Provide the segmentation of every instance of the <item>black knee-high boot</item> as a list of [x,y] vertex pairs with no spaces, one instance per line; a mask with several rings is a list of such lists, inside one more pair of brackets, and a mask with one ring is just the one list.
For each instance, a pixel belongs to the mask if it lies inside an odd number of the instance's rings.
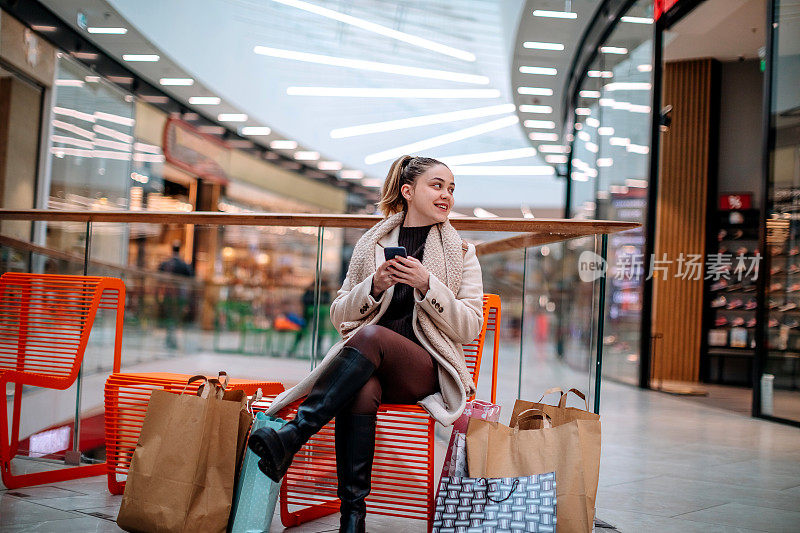
[[376,416],[367,414],[344,414],[336,417],[335,432],[335,442],[338,484],[337,494],[341,501],[340,533],[365,533],[366,506],[365,499],[371,491],[371,474],[375,448]]
[[375,365],[358,350],[346,345],[340,353],[335,356],[328,367],[318,379],[303,403],[299,406],[295,418],[278,430],[263,428],[253,432],[248,441],[248,447],[261,458],[257,466],[275,482],[279,482],[288,469],[294,456],[308,439],[316,433],[335,416],[340,409],[350,401],[355,393],[359,391],[376,370]]

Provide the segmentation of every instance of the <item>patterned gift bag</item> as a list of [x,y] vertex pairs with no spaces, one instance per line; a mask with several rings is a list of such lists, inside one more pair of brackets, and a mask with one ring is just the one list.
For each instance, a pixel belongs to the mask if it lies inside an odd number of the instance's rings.
[[537,532],[556,532],[556,507],[555,472],[550,473],[511,478],[489,478],[443,477],[440,481],[435,507],[432,532],[437,533]]
[[498,422],[501,406],[482,400],[474,400],[467,403],[462,414],[453,425],[453,429],[447,450],[441,476],[464,477],[468,476],[467,465],[466,442],[466,435],[469,419],[474,418],[485,420],[491,422]]
[[[244,533],[269,531],[279,493],[280,484],[274,482],[261,472],[258,467],[259,457],[248,448],[244,458],[234,498],[230,531],[234,533]],[[266,427],[278,429],[287,423],[283,420],[271,417],[259,411],[253,422],[251,431]]]

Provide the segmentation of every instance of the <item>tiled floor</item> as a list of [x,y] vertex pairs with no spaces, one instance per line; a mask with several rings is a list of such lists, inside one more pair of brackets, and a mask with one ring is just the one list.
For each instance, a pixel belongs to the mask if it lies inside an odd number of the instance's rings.
[[[730,411],[657,392],[647,391],[604,381],[602,392],[603,447],[596,516],[625,532],[671,531],[678,532],[701,532],[800,531],[800,429],[757,420]],[[104,477],[18,490],[0,490],[0,533],[15,531],[119,531],[114,521],[121,497],[108,495]],[[531,398],[549,386],[586,388],[588,377],[561,365],[541,354],[527,360],[523,372],[523,396]],[[232,376],[248,374],[303,376],[309,362],[225,356],[225,365]],[[514,387],[501,387],[498,397],[507,418],[516,395],[517,362],[507,353],[500,369],[500,383],[514,383]],[[426,530],[421,522],[369,517],[368,532],[410,532]],[[286,531],[305,533],[337,530],[338,517],[334,515]],[[212,371],[219,365],[214,355],[193,357],[192,369]],[[40,469],[42,464],[16,459],[15,470]],[[277,515],[271,531],[282,531]],[[439,445],[436,457],[441,461],[444,444]],[[181,361],[172,359],[168,365],[181,365]]]

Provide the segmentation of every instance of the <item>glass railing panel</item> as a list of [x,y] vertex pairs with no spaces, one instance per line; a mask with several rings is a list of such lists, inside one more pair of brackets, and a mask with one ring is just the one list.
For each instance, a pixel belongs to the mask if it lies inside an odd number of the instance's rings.
[[[122,278],[126,288],[122,360],[123,372],[164,372],[188,374],[226,372],[233,378],[278,380],[288,387],[296,384],[339,338],[330,321],[328,308],[343,280],[354,246],[366,229],[169,223],[156,222],[112,223],[48,222],[39,245],[0,234],[0,266],[6,271],[84,274]],[[596,239],[591,236],[564,242],[480,255],[485,293],[499,294],[503,306],[499,333],[498,402],[506,406],[505,421],[516,398],[536,399],[549,386],[586,388],[593,368],[593,336],[597,326],[597,282],[580,280],[579,269],[583,252],[598,252]],[[112,368],[115,318],[111,312],[99,312],[85,353],[83,370],[76,386],[65,392],[25,390],[23,412],[29,404],[48,416],[36,416],[37,427],[23,427],[24,437],[71,426],[77,408],[81,422],[80,444],[85,457],[103,458],[103,385]],[[493,336],[487,336],[477,397],[490,399]],[[474,244],[510,238],[511,232],[464,232],[461,236]],[[118,262],[104,251],[125,249],[125,262]],[[60,408],[41,411],[42,401]],[[90,262],[83,265],[88,243]],[[77,400],[77,385],[81,387],[80,404]],[[312,357],[315,337],[317,345],[316,357]]]
[[[495,334],[499,335],[499,347],[496,390],[497,396],[496,403],[502,405],[501,420],[508,422],[514,402],[519,392],[518,374],[520,363],[521,336],[523,327],[522,300],[522,291],[525,274],[524,249],[517,249],[478,257],[482,272],[484,293],[500,295],[502,314],[499,331]],[[476,397],[487,400],[491,399],[492,371],[492,348],[495,336],[489,334],[485,339]],[[507,234],[483,233],[480,240],[489,241],[509,236]]]

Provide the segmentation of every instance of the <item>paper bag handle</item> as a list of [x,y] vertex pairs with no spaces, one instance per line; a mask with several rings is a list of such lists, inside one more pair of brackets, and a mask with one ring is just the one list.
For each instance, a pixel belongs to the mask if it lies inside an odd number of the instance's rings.
[[208,383],[208,378],[203,375],[194,375],[189,378],[184,386],[183,391],[182,389],[181,394],[185,394],[188,386],[192,383],[199,380],[203,380],[203,381],[198,388],[196,394],[202,398],[207,398],[209,393],[207,385]]
[[227,389],[229,382],[229,377],[225,371],[219,371],[218,373],[218,377],[217,379],[223,391]]
[[546,396],[553,393],[558,392],[560,393],[560,397],[563,397],[565,393],[564,392],[560,387],[553,387],[544,391],[537,403],[541,403],[545,396]]
[[[520,422],[525,421],[531,419],[541,419],[543,422],[543,428],[552,428],[552,418],[546,413],[540,409],[536,408],[530,408],[519,413],[516,420],[516,427],[520,426]],[[526,413],[531,413],[529,414],[526,417]]]
[[225,390],[222,384],[218,378],[212,378],[208,380],[208,384],[213,387],[214,393],[214,397],[219,400],[223,399]]
[[571,388],[565,393],[563,393],[559,401],[558,407],[563,409],[566,405],[567,397],[570,392],[574,393],[576,395],[584,401],[586,407],[586,411],[589,411],[588,401],[584,393],[577,389]]
[[[196,395],[204,399],[208,398],[213,387],[214,393],[214,397],[218,399],[222,399],[224,392],[224,388],[220,382],[220,380],[216,378],[209,379],[203,375],[194,375],[189,378],[180,394],[185,394],[187,387],[192,383],[199,380],[203,381],[198,387]],[[227,385],[227,376],[225,376],[225,382]]]
[[254,404],[262,399],[263,395],[262,389],[258,388],[256,392],[253,396],[248,399],[247,404],[247,410],[250,414],[254,414],[252,408]]

